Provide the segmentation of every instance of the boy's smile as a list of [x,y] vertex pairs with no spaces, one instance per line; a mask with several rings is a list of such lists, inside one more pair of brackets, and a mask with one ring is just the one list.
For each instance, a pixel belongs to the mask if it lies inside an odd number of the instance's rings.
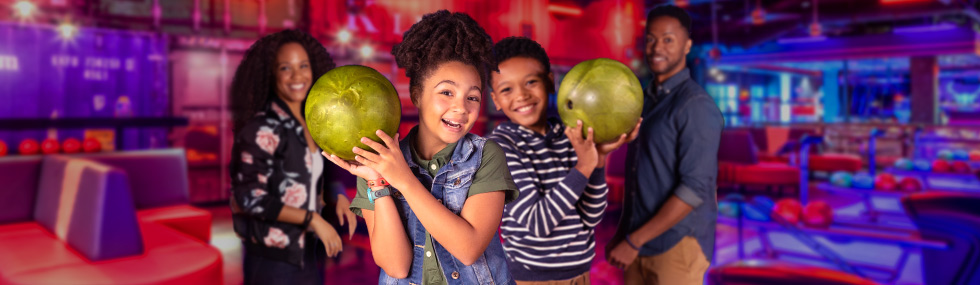
[[499,72],[492,72],[491,83],[493,88],[492,97],[498,109],[504,112],[507,117],[513,122],[539,133],[543,133],[547,126],[545,116],[548,100],[548,93],[553,90],[552,74],[545,74],[543,65],[537,60],[527,57],[512,57],[498,64]]

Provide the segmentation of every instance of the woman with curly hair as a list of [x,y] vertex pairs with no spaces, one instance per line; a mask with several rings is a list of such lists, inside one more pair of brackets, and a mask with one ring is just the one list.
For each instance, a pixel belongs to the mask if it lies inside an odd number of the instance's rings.
[[[246,53],[233,78],[231,97],[235,138],[232,150],[231,172],[233,197],[231,204],[236,233],[243,239],[244,255],[243,273],[245,284],[323,284],[322,253],[317,252],[317,237],[324,242],[327,255],[334,256],[342,249],[340,237],[334,227],[317,214],[323,200],[320,196],[325,183],[323,158],[316,153],[322,152],[312,140],[302,113],[307,94],[314,80],[336,66],[322,45],[308,34],[295,30],[286,30],[265,37],[254,43]],[[351,235],[356,227],[356,219],[350,210],[347,197],[340,193],[328,193],[337,199],[338,218],[346,216]]]
[[496,143],[469,133],[479,114],[489,70],[493,67],[491,38],[469,15],[442,10],[425,16],[404,33],[403,42],[394,47],[392,52],[399,67],[405,68],[410,81],[410,96],[419,111],[419,123],[400,141],[378,130],[377,134],[385,144],[377,143],[365,138],[360,140],[375,151],[354,148],[356,162],[348,162],[332,155],[328,157],[331,161],[358,176],[358,192],[350,208],[364,217],[368,228],[374,260],[382,269],[379,284],[510,284],[514,282],[510,275],[497,231],[504,204],[517,198],[518,192],[507,167],[503,151]]

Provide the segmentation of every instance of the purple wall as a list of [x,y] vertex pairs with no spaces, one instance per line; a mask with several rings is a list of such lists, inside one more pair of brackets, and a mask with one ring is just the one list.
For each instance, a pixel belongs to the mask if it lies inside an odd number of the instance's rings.
[[[167,41],[165,37],[152,34],[117,30],[80,28],[71,39],[62,38],[57,26],[0,22],[0,118],[51,118],[55,112],[58,118],[100,117],[154,117],[169,116]],[[166,146],[166,130],[162,129],[125,130],[123,143],[124,149]],[[48,130],[14,131],[0,131],[0,137],[14,153],[21,139],[33,138],[39,141],[48,137]],[[59,142],[68,137],[83,138],[83,129],[64,129],[57,132]]]

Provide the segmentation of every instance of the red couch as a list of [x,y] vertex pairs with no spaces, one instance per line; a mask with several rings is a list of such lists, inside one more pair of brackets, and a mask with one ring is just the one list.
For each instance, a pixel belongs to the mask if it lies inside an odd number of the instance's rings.
[[[137,211],[139,199],[144,199],[134,187],[147,182],[129,178],[141,176],[127,168],[114,167],[83,156],[21,156],[0,158],[0,177],[11,186],[0,190],[7,199],[0,207],[0,263],[0,284],[157,284],[161,283],[214,284],[222,282],[221,253],[206,243],[210,230],[210,213],[177,203],[167,206],[153,207]],[[165,173],[166,167],[145,162],[139,165],[148,172]],[[184,189],[186,194],[186,166],[184,166]],[[169,151],[170,158],[182,153]],[[156,181],[178,181],[180,177]]]

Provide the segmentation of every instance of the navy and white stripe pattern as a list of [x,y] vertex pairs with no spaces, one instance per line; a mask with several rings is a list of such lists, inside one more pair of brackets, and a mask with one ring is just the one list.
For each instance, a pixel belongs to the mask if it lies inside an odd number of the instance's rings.
[[[560,280],[570,278],[587,271],[595,254],[594,228],[602,219],[607,203],[606,197],[608,190],[605,180],[604,169],[598,168],[587,178],[574,168],[577,162],[576,153],[564,131],[564,125],[556,120],[550,120],[545,136],[511,122],[501,123],[488,138],[497,142],[504,149],[509,169],[520,192],[520,199],[505,205],[501,228],[506,253],[516,280]],[[561,276],[540,276],[551,272]],[[519,276],[532,271],[535,276]]]

